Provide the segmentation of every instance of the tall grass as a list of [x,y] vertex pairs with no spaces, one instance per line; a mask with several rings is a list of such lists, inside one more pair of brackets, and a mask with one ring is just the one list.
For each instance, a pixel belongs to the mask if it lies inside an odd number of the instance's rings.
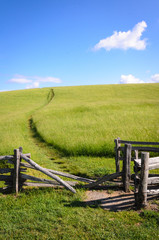
[[100,156],[113,156],[114,152],[114,139],[118,137],[127,140],[154,141],[159,141],[159,113],[159,84],[141,84],[139,85],[115,85],[68,87],[58,88],[54,88],[55,95],[52,102],[50,104],[36,112],[33,116],[33,122],[39,134],[45,141],[61,151],[66,155],[79,156],[79,155]]

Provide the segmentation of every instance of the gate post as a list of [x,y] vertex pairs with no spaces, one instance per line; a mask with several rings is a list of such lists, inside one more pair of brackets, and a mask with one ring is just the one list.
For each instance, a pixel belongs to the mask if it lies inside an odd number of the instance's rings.
[[131,157],[131,151],[132,147],[131,144],[125,144],[124,151],[123,169],[123,184],[124,190],[125,192],[129,192],[130,181],[131,177],[130,169]]
[[116,173],[119,172],[120,172],[120,158],[119,160],[120,156],[120,152],[119,148],[121,144],[119,142],[120,138],[118,138],[114,140],[115,144],[115,159],[116,169]]
[[19,187],[19,181],[20,165],[20,153],[19,149],[14,149],[14,165],[13,180],[13,190],[16,194],[16,196],[18,195]]
[[139,188],[138,197],[138,204],[139,208],[142,207],[146,207],[147,203],[147,188],[148,182],[149,166],[149,154],[148,152],[144,152],[142,153],[141,154],[141,175]]

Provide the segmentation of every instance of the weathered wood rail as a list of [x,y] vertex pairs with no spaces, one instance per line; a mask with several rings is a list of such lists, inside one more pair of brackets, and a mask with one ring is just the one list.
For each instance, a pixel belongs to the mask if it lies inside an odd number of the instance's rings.
[[[5,185],[6,186],[0,189],[0,190],[7,191],[9,190],[17,192],[17,185],[18,177],[16,176],[19,176],[20,172],[25,172],[26,170],[26,168],[24,168],[20,167],[18,162],[17,159],[19,160],[19,155],[18,155],[16,150],[14,150],[14,155],[12,155],[0,156],[0,163],[4,162],[4,164],[5,166],[9,164],[9,166],[0,169],[0,181],[3,181]],[[21,146],[18,150],[19,150],[20,153],[22,150]],[[30,157],[30,154],[25,154],[25,156]],[[7,175],[4,175],[5,174]]]
[[[14,151],[14,155],[0,156],[0,162],[5,162],[7,164],[11,165],[11,166],[3,168],[0,169],[0,181],[2,181],[5,183],[6,187],[1,190],[10,190],[16,193],[16,195],[18,194],[19,190],[21,190],[23,186],[52,187],[64,187],[74,193],[76,193],[76,190],[72,187],[77,184],[77,181],[83,182],[88,183],[90,183],[89,184],[94,182],[94,180],[77,176],[71,174],[44,168],[39,165],[31,159],[31,153],[25,154],[22,153],[23,150],[21,146],[19,149],[15,149]],[[46,179],[42,178],[39,178],[25,174],[25,173],[28,167],[29,168],[40,171],[41,172],[53,179],[53,180]],[[59,177],[57,175],[72,179],[76,181],[65,181]],[[23,160],[27,162],[27,163],[21,161]],[[29,182],[26,181],[28,180]]]
[[[159,152],[159,142],[150,142],[134,141],[130,141],[122,140],[119,138],[118,138],[114,140],[115,144],[115,160],[116,172],[120,172],[120,163],[122,160],[122,169],[123,175],[122,173],[123,187],[125,192],[127,192],[129,191],[130,181],[132,177],[130,169],[131,161],[135,161],[134,160],[139,158],[139,153],[143,152],[141,151],[153,152],[157,153]],[[158,147],[154,147],[154,146],[158,146]]]
[[134,160],[135,166],[135,177],[134,181],[135,187],[135,198],[136,206],[139,208],[148,206],[147,205],[147,195],[159,195],[159,174],[149,174],[149,170],[155,169],[159,168],[159,157],[149,158],[149,153],[145,152],[144,151],[141,155],[141,159],[138,159]]
[[[80,182],[87,183],[81,187],[91,189],[95,189],[103,187],[111,187],[118,186],[123,187],[124,191],[128,193],[130,185],[132,179],[134,179],[135,192],[135,196],[136,202],[140,206],[146,206],[147,202],[147,194],[159,194],[159,189],[149,189],[150,184],[153,188],[155,184],[159,184],[159,174],[149,174],[149,170],[159,168],[159,157],[149,158],[149,153],[141,153],[141,159],[138,158],[138,150],[143,148],[137,146],[133,148],[132,144],[137,143],[143,143],[144,142],[125,141],[117,139],[116,146],[116,160],[118,156],[118,162],[122,160],[123,162],[123,166],[122,171],[117,171],[121,168],[116,168],[116,172],[112,174],[102,176],[96,180],[85,178],[67,173],[62,172],[51,169],[44,168],[42,167],[31,159],[31,153],[23,154],[22,147],[14,150],[14,155],[0,156],[0,163],[6,163],[4,168],[0,168],[0,181],[3,181],[6,186],[3,190],[10,190],[18,195],[18,192],[25,186],[38,187],[42,187],[65,188],[74,193],[76,193],[75,186]],[[52,179],[47,179],[33,176],[26,174],[28,168],[36,170],[41,172]],[[136,173],[131,174],[130,167],[131,161],[134,161],[134,172]],[[59,176],[67,178],[72,179],[75,181],[62,180]],[[145,145],[151,144],[158,145],[158,143],[151,143],[145,143]],[[149,150],[154,151],[154,148],[148,147]],[[135,151],[135,156],[131,155],[133,150]],[[122,159],[120,154],[121,150],[123,153]],[[157,147],[154,152],[158,152],[159,150]],[[125,145],[121,148],[121,143]]]
[[[6,186],[5,190],[11,190],[17,194],[21,190],[23,186],[42,187],[64,187],[74,193],[77,191],[73,187],[80,182],[87,183],[83,187],[91,189],[105,186],[110,187],[118,186],[122,186],[122,182],[117,180],[117,178],[121,177],[123,173],[115,173],[104,176],[96,180],[97,181],[87,178],[85,178],[67,173],[62,172],[50,169],[43,168],[31,159],[31,153],[23,154],[23,150],[21,146],[19,149],[14,149],[14,155],[0,156],[0,160],[10,164],[12,167],[4,168],[0,168],[0,181],[4,181]],[[41,172],[53,179],[53,180],[41,178],[33,176],[26,174],[28,168],[40,171]],[[69,178],[75,181],[65,181],[58,176]],[[106,181],[106,185],[102,185],[105,183]]]
[[[139,152],[144,152],[142,151],[151,152],[157,152],[158,154],[159,150],[159,142],[150,142],[134,141],[120,140],[122,139],[118,138],[114,140],[115,144],[115,158],[116,172],[120,172],[120,161],[122,161],[124,160],[124,156],[125,146],[126,144],[130,144],[131,146],[131,152],[130,150],[131,157],[131,161],[135,160],[133,159],[138,159],[138,156]],[[134,157],[132,154],[134,151]],[[154,146],[158,146],[158,147],[154,147]]]

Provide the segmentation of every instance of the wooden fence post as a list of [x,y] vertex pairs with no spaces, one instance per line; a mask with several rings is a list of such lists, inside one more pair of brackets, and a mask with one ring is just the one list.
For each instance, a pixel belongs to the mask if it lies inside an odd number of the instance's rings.
[[18,195],[19,187],[19,179],[20,163],[20,154],[19,149],[14,149],[14,166],[13,181],[13,190],[16,194],[16,196]]
[[125,144],[124,151],[123,169],[123,184],[124,190],[125,192],[129,192],[130,181],[131,177],[130,171],[131,155],[131,151],[132,147],[131,144]]
[[116,173],[119,172],[120,172],[120,158],[119,160],[120,156],[120,152],[119,148],[121,144],[119,142],[120,138],[118,138],[114,140],[115,142],[115,159],[116,169]]
[[[24,182],[26,181],[22,180],[21,175],[21,161],[22,159],[20,154],[20,160],[19,173],[19,190],[21,190]],[[23,153],[23,148],[21,147],[19,147],[19,154],[22,153]]]
[[136,150],[134,151],[135,155],[135,159],[138,159],[138,150]]
[[149,166],[149,154],[148,152],[144,152],[142,153],[141,154],[141,173],[139,189],[138,196],[138,206],[139,208],[144,207],[146,207],[147,203],[147,188],[148,182]]
[[19,147],[19,152],[22,153],[23,152],[23,148],[21,147]]

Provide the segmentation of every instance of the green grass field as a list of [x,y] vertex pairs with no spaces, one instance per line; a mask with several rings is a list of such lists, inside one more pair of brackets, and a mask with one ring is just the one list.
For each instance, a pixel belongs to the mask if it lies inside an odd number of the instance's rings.
[[114,154],[114,139],[118,137],[127,140],[152,141],[159,141],[159,114],[159,100],[158,96],[159,92],[159,84],[145,84],[141,85],[117,85],[89,86],[57,88],[55,88],[55,96],[51,103],[33,114],[33,120],[38,133],[46,142],[52,145],[66,155],[75,156],[83,155],[90,156],[108,156],[112,157]]
[[[105,174],[114,172],[115,168],[113,154],[114,142],[114,138],[119,137],[129,140],[159,141],[158,135],[159,131],[158,123],[159,117],[159,101],[158,97],[159,89],[159,84],[142,84],[140,85],[114,85],[70,87],[54,88],[55,95],[52,102],[49,88],[18,91],[6,92],[0,92],[0,155],[4,155],[13,154],[14,148],[23,147],[24,152],[31,152],[32,159],[44,167],[71,172],[72,173],[94,178]],[[77,188],[77,194],[73,194],[64,189],[48,189],[26,188],[16,197],[12,194],[8,195],[0,194],[0,208],[1,212],[0,221],[0,239],[84,239],[104,239],[159,239],[159,213],[150,210],[114,212],[105,211],[94,205],[88,207],[83,204],[83,200],[85,196],[85,191]],[[33,170],[32,175],[44,177],[41,173],[37,174]]]

